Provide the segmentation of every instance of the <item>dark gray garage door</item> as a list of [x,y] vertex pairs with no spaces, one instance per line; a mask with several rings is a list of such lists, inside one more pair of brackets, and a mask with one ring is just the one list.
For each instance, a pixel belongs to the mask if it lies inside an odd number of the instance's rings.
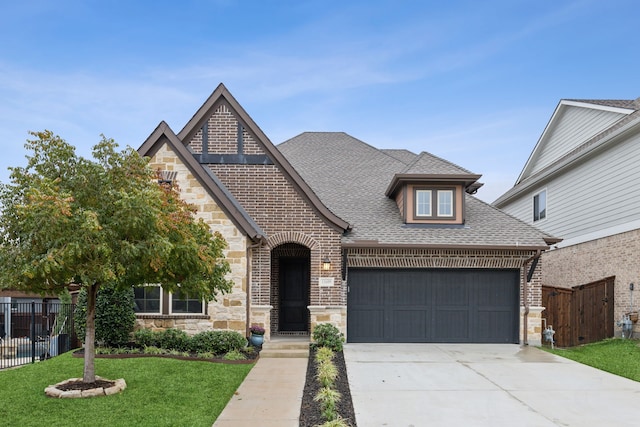
[[517,343],[519,339],[519,270],[431,269],[350,269],[348,278],[347,341],[352,342],[428,342],[451,343]]

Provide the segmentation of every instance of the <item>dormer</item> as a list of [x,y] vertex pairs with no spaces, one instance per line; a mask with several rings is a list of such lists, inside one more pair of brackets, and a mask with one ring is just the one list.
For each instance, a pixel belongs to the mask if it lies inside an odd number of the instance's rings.
[[477,182],[481,175],[474,174],[456,165],[427,153],[423,151],[418,158],[401,173],[395,174],[385,194],[388,197],[394,199],[405,224],[425,224],[462,225],[465,221],[465,193],[473,194],[483,185]]

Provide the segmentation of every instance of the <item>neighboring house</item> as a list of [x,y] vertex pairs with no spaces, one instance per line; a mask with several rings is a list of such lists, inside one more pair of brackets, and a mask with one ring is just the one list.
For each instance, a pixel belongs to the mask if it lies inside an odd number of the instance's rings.
[[198,216],[224,235],[229,245],[226,256],[232,267],[233,291],[205,307],[194,300],[174,311],[176,298],[150,286],[138,291],[139,320],[139,324],[157,328],[176,327],[192,331],[210,328],[232,329],[245,333],[252,323],[265,325],[268,339],[274,335],[293,334],[307,335],[317,323],[331,322],[346,334],[348,342],[443,342],[540,343],[541,281],[540,254],[558,240],[471,196],[481,186],[478,175],[428,153],[415,154],[405,150],[379,150],[343,133],[304,133],[275,147],[223,85],[219,86],[177,135],[163,121],[139,149],[163,175],[164,179],[178,185],[183,198],[198,207]]
[[615,322],[621,321],[624,313],[638,310],[629,284],[634,283],[637,290],[640,279],[640,148],[640,98],[633,100],[561,100],[531,154],[513,188],[496,200],[493,205],[546,232],[564,239],[542,257],[544,285],[568,288],[615,276]]

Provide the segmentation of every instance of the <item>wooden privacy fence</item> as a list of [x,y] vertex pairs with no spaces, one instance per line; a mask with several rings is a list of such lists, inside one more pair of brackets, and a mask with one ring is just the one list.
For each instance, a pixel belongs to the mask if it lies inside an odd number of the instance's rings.
[[559,347],[569,347],[598,341],[614,336],[614,287],[615,275],[598,281],[573,287],[569,289],[545,286],[542,287],[542,302],[545,309],[541,315],[546,321],[546,325],[551,325],[555,331],[555,345]]

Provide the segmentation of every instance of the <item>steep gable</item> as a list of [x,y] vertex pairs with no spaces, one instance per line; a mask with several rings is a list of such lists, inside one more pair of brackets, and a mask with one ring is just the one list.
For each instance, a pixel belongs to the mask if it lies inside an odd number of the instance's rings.
[[229,92],[221,83],[207,100],[178,134],[179,139],[193,151],[198,162],[217,176],[242,204],[256,221],[264,227],[273,219],[273,212],[269,213],[260,207],[261,195],[273,195],[274,189],[290,188],[286,200],[299,199],[328,225],[339,232],[349,229],[349,224],[326,207],[318,197]]
[[575,150],[595,136],[609,128],[635,110],[635,104],[633,100],[605,100],[601,101],[585,100],[562,100],[558,105],[548,124],[542,134],[517,180],[516,185],[547,167],[559,159]]

